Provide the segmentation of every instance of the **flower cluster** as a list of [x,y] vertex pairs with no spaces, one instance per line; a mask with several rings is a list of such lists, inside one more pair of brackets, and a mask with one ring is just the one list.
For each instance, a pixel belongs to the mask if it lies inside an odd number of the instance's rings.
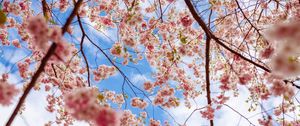
[[28,57],[27,60],[26,58],[24,62],[19,62],[17,65],[19,69],[20,76],[23,78],[27,78],[28,77],[30,72],[27,70],[29,70],[29,66],[31,61]]
[[8,34],[6,30],[2,29],[0,29],[0,40],[2,43],[2,45],[6,45],[6,46],[10,45],[10,43],[7,38],[8,38]]
[[180,20],[181,24],[185,27],[187,27],[191,26],[193,22],[192,18],[188,15],[183,15],[185,16],[182,16]]
[[113,56],[121,57],[122,56],[123,48],[121,44],[117,42],[117,44],[116,42],[110,50],[111,54],[115,55]]
[[118,115],[115,111],[108,107],[100,106],[99,101],[98,103],[97,97],[99,93],[96,88],[78,88],[80,89],[76,89],[68,94],[66,94],[64,98],[65,104],[67,110],[74,118],[79,120],[83,120],[94,123],[98,126],[118,126],[119,124],[119,119]]
[[158,91],[157,95],[154,100],[153,103],[155,105],[163,105],[161,106],[169,108],[171,107],[175,107],[179,106],[179,102],[177,97],[174,96],[175,91],[174,88],[168,87],[170,86],[166,86],[162,88],[162,89]]
[[136,97],[132,98],[131,102],[131,106],[136,107],[141,109],[145,109],[147,107],[148,103],[142,99],[138,98],[139,97]]
[[71,115],[75,118],[79,120],[88,120],[96,116],[95,114],[96,114],[98,106],[98,103],[96,98],[98,94],[98,93],[97,89],[93,88],[81,88],[79,89],[75,89],[71,92],[70,93],[65,95],[64,99],[66,108]]
[[102,65],[100,65],[94,72],[93,70],[94,78],[97,82],[98,81],[105,79],[106,79],[111,76],[115,74],[116,72],[116,68],[112,66]]
[[58,4],[57,5],[61,12],[65,12],[69,6],[68,0],[59,0]]
[[95,124],[98,126],[120,126],[120,121],[118,116],[119,116],[114,110],[107,107],[102,107],[97,111],[99,111],[97,115],[96,114]]
[[16,85],[13,85],[7,82],[8,76],[7,74],[3,74],[2,77],[2,79],[0,81],[0,104],[4,106],[7,106],[11,104],[13,99],[13,97],[15,97],[18,93],[18,89],[14,86]]
[[150,120],[150,126],[161,126],[161,124],[159,120],[154,120],[152,117]]
[[[269,41],[270,40],[275,42],[275,48],[276,54],[274,54],[271,58],[271,66],[273,69],[274,73],[278,74],[285,77],[291,77],[296,76],[300,74],[300,70],[299,53],[300,45],[299,41],[300,37],[300,23],[293,21],[288,21],[288,22],[281,24],[268,32]],[[273,52],[273,47],[268,47],[267,49],[263,51],[261,55],[264,57],[270,57],[270,56]]]
[[37,15],[39,16],[35,16],[28,19],[28,24],[27,28],[30,34],[32,34],[33,40],[34,38],[32,45],[36,46],[41,50],[47,50],[47,48],[49,45],[48,41],[49,39],[49,35],[48,37],[49,31],[48,26],[46,21],[44,17],[41,15]]
[[121,125],[119,126],[126,126],[139,125],[143,125],[143,120],[140,120],[142,119],[136,117],[136,115],[132,114],[133,113],[129,110],[124,110],[122,115],[120,119],[120,123]]
[[287,84],[284,82],[280,80],[274,80],[272,85],[271,89],[270,89],[273,94],[273,95],[277,96],[281,96],[282,95],[287,98],[291,98],[295,95],[293,86],[291,84]]
[[215,111],[211,106],[207,106],[206,109],[207,110],[201,111],[200,112],[202,115],[202,117],[208,119],[208,120],[212,120],[214,117],[214,111]]
[[148,82],[145,82],[143,86],[144,90],[149,91],[147,92],[151,92],[153,90],[154,86],[151,82],[147,81]]
[[125,101],[125,100],[123,96],[123,94],[117,94],[113,91],[104,91],[104,98],[100,98],[100,99],[104,99],[105,98],[107,100],[109,100],[113,102],[114,103],[118,104],[120,107]]
[[26,4],[23,2],[18,3],[20,4],[16,3],[10,3],[9,1],[5,1],[3,4],[3,9],[6,13],[7,12],[11,13],[15,15],[19,15],[22,11],[20,10],[26,10],[24,9],[28,8]]

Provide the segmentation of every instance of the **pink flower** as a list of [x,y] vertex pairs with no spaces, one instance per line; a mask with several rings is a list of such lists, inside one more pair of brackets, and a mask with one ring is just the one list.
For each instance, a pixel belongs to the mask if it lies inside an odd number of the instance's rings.
[[192,25],[193,21],[188,15],[184,16],[180,19],[180,20],[182,24],[184,27],[188,27]]
[[21,46],[18,39],[14,39],[16,40],[12,40],[12,43],[15,47],[20,48],[21,48]]
[[249,74],[243,74],[243,75],[239,77],[239,81],[241,85],[244,85],[248,83],[248,80],[249,82],[252,78],[253,77]]
[[93,118],[97,116],[99,107],[99,103],[98,105],[97,98],[98,92],[96,88],[78,88],[80,89],[75,89],[71,92],[67,94],[65,94],[64,98],[65,106],[67,110],[75,119],[88,121]]
[[121,57],[122,51],[123,53],[123,48],[120,43],[116,42],[110,50],[111,54],[112,54],[118,57]]
[[135,97],[133,98],[132,98],[131,102],[131,106],[136,107],[141,109],[145,109],[147,107],[148,103],[141,99],[136,97]]
[[230,79],[229,75],[226,74],[222,76],[220,80],[221,83],[220,88],[222,90],[227,91],[225,90],[230,90],[231,88],[229,84],[229,79]]
[[156,120],[155,120],[151,118],[150,121],[150,126],[161,126],[160,121]]
[[284,82],[279,80],[275,80],[273,83],[273,84],[271,88],[271,92],[276,96],[284,95],[286,98],[290,98],[294,96],[295,94],[293,86],[290,85],[292,84],[287,83],[287,84]]
[[18,93],[18,89],[14,86],[16,85],[9,84],[5,79],[1,79],[0,82],[0,104],[4,106],[7,106],[11,104],[13,99],[13,97],[15,97]]
[[269,115],[268,119],[263,119],[265,120],[259,119],[258,120],[259,124],[263,126],[272,126],[273,124],[272,123],[272,119]]
[[284,89],[286,88],[284,88],[285,84],[283,81],[276,80],[275,82],[274,80],[272,87],[271,88],[271,92],[276,96],[282,95],[285,91]]
[[148,81],[144,83],[144,89],[149,92],[151,92],[153,88],[153,84],[150,82]]
[[199,112],[201,113],[203,118],[205,118],[209,120],[212,120],[214,117],[214,109],[210,106],[206,107],[206,110],[204,111]]
[[268,59],[266,58],[270,58],[270,57],[274,52],[274,48],[270,46],[260,52],[260,56],[263,58]]
[[32,41],[32,45],[38,47],[38,49],[42,50],[46,50],[48,46],[48,31],[49,31],[47,23],[45,19],[42,15],[36,15],[38,16],[33,16],[28,19],[28,24],[27,28],[29,32],[32,36],[34,40]]
[[98,113],[98,114],[95,119],[95,122],[97,126],[119,126],[120,124],[120,120],[118,114],[113,110],[107,107],[101,107]]
[[17,65],[19,69],[20,76],[23,78],[27,78],[28,76],[29,71],[28,71],[30,63],[29,63],[25,61],[26,62],[21,62],[17,63]]
[[104,24],[105,26],[114,27],[114,23],[112,22],[111,18],[107,17],[100,17],[100,22]]
[[97,81],[103,80],[106,79],[111,76],[115,74],[116,72],[116,68],[112,66],[100,65],[94,72],[93,70],[94,75],[94,79]]

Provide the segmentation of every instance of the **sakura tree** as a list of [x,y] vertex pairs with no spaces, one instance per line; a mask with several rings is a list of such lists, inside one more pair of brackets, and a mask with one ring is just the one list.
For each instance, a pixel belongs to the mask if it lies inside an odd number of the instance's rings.
[[[146,125],[155,126],[170,126],[177,125],[182,126],[217,125],[254,125],[271,126],[275,125],[292,126],[300,126],[300,103],[298,99],[300,86],[299,82],[300,68],[300,1],[292,0],[1,0],[0,19],[1,63],[0,94],[0,119],[5,126],[20,125],[13,122],[19,117],[24,117],[31,94],[44,93],[42,99],[48,102],[40,107],[56,118],[43,117],[46,121],[41,125],[50,126],[61,125],[134,126]],[[12,108],[10,112],[1,112],[8,107]],[[202,121],[195,123],[191,122],[191,118]],[[229,118],[225,124],[223,118]],[[38,125],[33,122],[28,123]],[[30,104],[39,104],[35,102]]]

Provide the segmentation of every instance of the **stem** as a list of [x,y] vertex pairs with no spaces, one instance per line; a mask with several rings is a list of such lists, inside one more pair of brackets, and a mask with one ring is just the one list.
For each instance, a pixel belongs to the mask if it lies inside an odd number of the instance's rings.
[[[41,63],[36,72],[33,76],[30,82],[26,88],[18,102],[16,107],[13,112],[6,124],[6,126],[10,126],[14,120],[24,102],[25,102],[26,97],[27,97],[31,90],[35,85],[35,84],[38,79],[40,75],[43,71],[45,66],[46,66],[47,62],[54,53],[57,46],[55,43],[53,43],[48,50],[45,56],[41,61]],[[67,30],[67,29],[74,17],[77,13],[78,10],[80,6],[83,1],[84,0],[78,0],[78,1],[75,5],[74,9],[69,17],[66,22],[62,29],[62,34],[64,34]]]

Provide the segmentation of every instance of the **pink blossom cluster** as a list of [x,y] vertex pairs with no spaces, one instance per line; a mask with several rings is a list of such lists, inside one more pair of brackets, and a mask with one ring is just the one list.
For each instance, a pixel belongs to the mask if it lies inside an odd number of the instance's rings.
[[295,95],[294,88],[291,84],[287,83],[287,84],[281,80],[274,80],[271,87],[270,91],[271,91],[273,95],[277,96],[281,96],[282,95],[287,98],[291,98]]
[[95,120],[95,124],[98,126],[120,126],[120,123],[119,116],[114,110],[107,107],[101,107],[98,111],[98,113],[95,118],[96,118]]
[[20,48],[21,48],[21,46],[18,39],[14,39],[13,41],[12,39],[12,43],[15,47]]
[[99,94],[97,88],[91,88],[87,87],[89,88],[83,88],[75,89],[68,94],[67,93],[64,97],[65,106],[68,113],[69,112],[74,118],[78,120],[82,120],[94,123],[98,126],[118,126],[119,124],[119,119],[118,115],[115,111],[108,107],[100,106],[100,105],[97,99],[97,95]]
[[141,109],[145,109],[147,107],[148,103],[144,100],[140,98],[136,97],[134,97],[133,99],[132,97],[131,104],[132,107],[136,107]]
[[80,89],[75,89],[71,92],[70,93],[65,95],[64,99],[66,108],[71,115],[76,119],[81,120],[88,120],[94,117],[95,117],[96,112],[98,107],[99,106],[96,98],[98,94],[98,92],[96,88],[78,88]]
[[28,3],[27,5],[25,1],[18,2],[20,3],[15,2],[11,3],[9,1],[5,1],[3,4],[3,11],[6,12],[11,13],[15,15],[19,15],[20,13],[28,8]]
[[48,49],[49,45],[48,41],[52,41],[56,43],[57,45],[55,52],[56,55],[53,57],[52,58],[57,60],[58,61],[64,61],[68,60],[71,56],[72,53],[74,53],[75,47],[71,45],[64,41],[62,34],[61,28],[57,26],[54,26],[50,28],[48,27],[46,19],[41,15],[36,15],[38,16],[30,17],[29,19],[27,28],[30,34],[32,35],[33,39],[31,44],[34,46],[38,47],[37,49],[40,51],[44,52]]
[[185,27],[188,27],[192,25],[193,21],[193,20],[189,15],[185,14],[186,15],[183,14],[180,19],[181,24]]
[[41,15],[37,15],[39,16],[35,16],[28,19],[28,24],[27,28],[29,32],[32,36],[34,40],[32,41],[32,45],[34,45],[38,47],[38,49],[45,50],[47,50],[47,48],[49,45],[48,40],[49,42],[49,35],[48,37],[49,31],[48,26],[46,21],[44,17]]
[[143,86],[144,90],[149,91],[147,92],[151,92],[153,90],[154,86],[151,82],[147,81],[148,82],[145,82]]
[[14,86],[16,85],[13,85],[7,82],[8,76],[7,74],[3,74],[1,79],[0,82],[0,105],[7,106],[11,104],[14,97],[18,94],[19,90]]
[[[274,47],[269,47],[260,54],[264,57],[270,57],[269,55],[274,55],[271,58],[271,66],[274,72],[275,73],[280,75],[284,77],[291,77],[296,76],[300,74],[300,67],[299,56],[300,42],[299,44],[300,36],[300,23],[296,21],[290,20],[289,20],[284,23],[280,24],[279,25],[268,32],[268,36],[270,41],[274,42]],[[275,48],[276,53],[274,54],[273,54],[274,50],[273,48]]]
[[111,76],[115,74],[116,72],[116,68],[114,66],[100,65],[97,69],[93,71],[94,77],[95,80],[98,81],[105,79],[106,79]]
[[121,44],[122,43],[116,42],[110,50],[110,53],[114,55],[114,56],[121,57],[123,53],[121,52],[123,52],[123,48]]
[[119,126],[126,126],[139,125],[143,125],[143,120],[140,120],[142,119],[136,117],[136,115],[132,114],[133,113],[129,110],[124,110],[121,117],[120,118],[120,123],[121,125]]
[[156,120],[152,118],[150,120],[150,126],[161,126],[161,124],[159,120]]
[[203,118],[205,118],[209,120],[212,120],[214,117],[214,113],[215,111],[210,105],[206,107],[206,110],[200,111],[201,114]]
[[273,126],[272,121],[273,121],[271,117],[270,116],[266,119],[258,119],[259,124],[262,126]]
[[55,110],[55,104],[57,101],[57,97],[56,99],[54,95],[47,95],[47,98],[46,99],[48,104],[47,105],[46,110],[49,112],[54,112]]
[[58,6],[58,8],[59,8],[61,12],[65,12],[68,8],[69,6],[69,2],[68,4],[69,0],[59,0],[59,1],[56,6]]
[[229,99],[229,97],[228,97],[223,94],[220,95],[216,97],[218,98],[214,99],[213,98],[213,102],[217,104],[219,105],[215,108],[217,109],[220,109],[224,103],[228,101]]
[[166,86],[162,88],[162,89],[158,91],[157,95],[154,100],[153,103],[155,105],[161,105],[168,108],[175,107],[177,107],[179,104],[178,98],[174,96],[175,91],[174,88],[168,87],[170,86]]
[[8,39],[8,35],[7,30],[3,29],[0,29],[0,39],[2,43],[2,45],[3,45],[7,46],[10,45],[10,43]]
[[239,77],[239,81],[241,85],[246,85],[252,78],[252,76],[250,74],[246,73],[247,74],[243,74]]
[[104,91],[104,98],[107,100],[109,100],[120,105],[121,106],[125,101],[123,94],[117,94],[113,91]]
[[28,58],[26,58],[24,62],[19,62],[17,65],[19,69],[20,76],[23,78],[28,78],[28,77],[30,74],[29,70],[29,66],[31,62],[32,61]]
[[108,27],[114,27],[114,24],[111,18],[112,17],[104,16],[103,17],[99,17],[99,22]]
[[226,91],[231,89],[232,87],[230,83],[230,76],[227,74],[223,74],[220,79],[221,85],[220,84],[220,89]]

